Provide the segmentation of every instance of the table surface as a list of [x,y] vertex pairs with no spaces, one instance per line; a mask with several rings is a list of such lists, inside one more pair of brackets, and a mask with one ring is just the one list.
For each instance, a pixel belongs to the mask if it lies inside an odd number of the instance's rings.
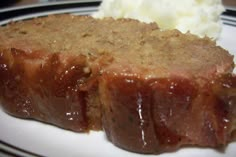
[[[3,7],[14,6],[25,5],[29,4],[42,3],[49,2],[64,1],[72,1],[70,0],[8,0],[8,3],[4,2],[7,4]],[[223,4],[227,6],[231,6],[236,7],[236,0],[223,0]],[[1,4],[0,6],[1,8]]]
[[236,0],[223,0],[223,3],[228,6],[232,6],[236,7]]

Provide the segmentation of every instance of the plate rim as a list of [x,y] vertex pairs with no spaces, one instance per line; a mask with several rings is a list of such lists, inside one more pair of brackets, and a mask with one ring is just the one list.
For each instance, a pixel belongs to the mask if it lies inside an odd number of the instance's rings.
[[89,14],[94,11],[97,11],[99,4],[100,6],[101,0],[81,0],[77,1],[59,2],[30,5],[26,7],[21,7],[23,6],[11,8],[6,10],[0,11],[0,26],[11,22],[23,20],[30,19],[37,17],[50,15],[53,14],[73,13],[76,14]]
[[8,143],[1,140],[0,139],[0,155],[2,155],[1,153],[4,153],[6,155],[13,156],[13,157],[17,156],[26,157],[42,157],[42,155],[35,153],[32,152],[18,147]]
[[236,11],[236,6],[224,5],[225,9],[227,10]]
[[4,8],[0,10],[0,14],[3,13],[11,11],[26,9],[33,8],[31,9],[38,7],[52,6],[61,5],[71,4],[86,3],[96,2],[100,2],[103,0],[71,0],[69,1],[64,1],[48,2],[40,3],[32,4],[24,5],[9,7]]

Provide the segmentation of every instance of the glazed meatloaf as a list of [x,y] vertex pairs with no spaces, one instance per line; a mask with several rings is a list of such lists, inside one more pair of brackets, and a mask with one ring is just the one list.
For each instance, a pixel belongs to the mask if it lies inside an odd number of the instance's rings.
[[108,18],[99,21],[88,16],[57,15],[27,21],[12,23],[0,28],[0,97],[2,108],[11,115],[23,118],[30,118],[53,124],[60,127],[78,132],[87,132],[91,130],[104,130],[109,140],[118,146],[127,150],[143,153],[158,153],[176,150],[182,146],[189,145],[204,147],[215,147],[224,146],[233,140],[236,120],[236,100],[235,95],[236,80],[232,72],[234,67],[233,58],[227,51],[216,45],[216,43],[207,38],[202,39],[190,34],[181,34],[178,30],[160,31],[156,24],[145,24],[134,20],[126,19],[115,20]]

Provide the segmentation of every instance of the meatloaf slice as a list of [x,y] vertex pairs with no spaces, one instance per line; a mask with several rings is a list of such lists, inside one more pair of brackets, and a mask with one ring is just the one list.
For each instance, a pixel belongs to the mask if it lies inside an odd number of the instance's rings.
[[[154,30],[158,28],[155,24],[147,25],[131,20],[123,20],[115,21],[111,19],[100,21],[87,16],[80,16],[60,15],[8,24],[9,25],[0,28],[0,89],[0,93],[2,105],[7,112],[16,116],[26,118],[32,118],[54,124],[64,128],[76,131],[88,131],[91,129],[101,129],[101,119],[100,100],[98,94],[98,78],[102,71],[102,67],[108,65],[113,59],[119,56],[124,55],[123,51],[128,51],[140,42],[136,39],[147,36]],[[134,42],[132,47],[130,44]]]
[[126,19],[115,20],[108,18],[99,21],[88,16],[57,15],[25,21],[13,23],[0,28],[0,98],[3,109],[14,116],[35,119],[56,125],[63,128],[81,132],[104,129],[110,141],[118,146],[131,151],[146,153],[157,153],[174,150],[183,145],[194,145],[210,147],[215,147],[227,144],[232,138],[236,118],[234,91],[236,85],[235,78],[231,73],[234,67],[233,58],[227,51],[218,46],[208,38],[201,39],[191,34],[182,34],[176,30],[168,31],[159,31],[157,24],[146,24],[133,20]]

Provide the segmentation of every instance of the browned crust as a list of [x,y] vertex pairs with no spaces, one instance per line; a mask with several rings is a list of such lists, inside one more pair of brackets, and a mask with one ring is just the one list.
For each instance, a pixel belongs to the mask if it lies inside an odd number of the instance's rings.
[[[91,74],[83,69],[87,67],[86,58],[82,55],[66,55],[59,53],[54,53],[52,54],[44,52],[24,53],[24,51],[13,48],[9,50],[5,50],[1,52],[0,63],[1,67],[0,72],[1,79],[0,84],[0,94],[3,107],[8,112],[18,117],[27,118],[31,118],[54,124],[58,126],[76,131],[87,131],[91,129],[101,129],[100,114],[100,108],[94,108],[94,102],[89,102],[91,97],[93,97],[93,101],[96,101],[97,94],[96,89],[91,85],[91,90],[83,91],[80,87],[81,84],[85,84]],[[86,113],[90,114],[89,119]],[[92,115],[90,110],[94,110]],[[96,82],[94,82],[94,86],[96,87]]]
[[[235,78],[229,75],[225,77],[209,82],[205,82],[205,88],[200,87],[194,80],[190,80],[183,78],[170,78],[143,80],[134,76],[115,76],[108,73],[102,79],[100,86],[100,93],[103,106],[103,124],[108,137],[115,145],[135,152],[150,153],[159,153],[169,151],[174,151],[183,146],[190,145],[204,147],[217,147],[226,146],[228,142],[232,140],[233,131],[235,128],[234,124],[235,114],[235,106],[231,105],[232,101],[236,100],[235,94],[229,97],[229,93],[226,94],[222,86],[229,86],[229,88],[235,88]],[[224,93],[219,94],[219,90]],[[227,95],[227,99],[222,95]],[[217,92],[216,87],[219,87]]]

